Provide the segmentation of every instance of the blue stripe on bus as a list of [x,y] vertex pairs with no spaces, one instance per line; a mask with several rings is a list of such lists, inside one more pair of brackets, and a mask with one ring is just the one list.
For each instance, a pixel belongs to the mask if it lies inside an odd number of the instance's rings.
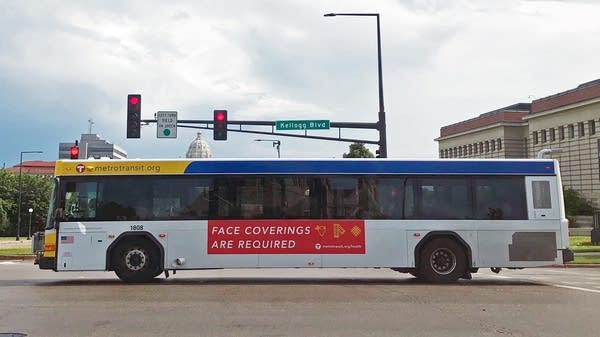
[[281,160],[273,161],[259,160],[237,161],[206,161],[192,161],[185,171],[186,174],[327,174],[477,174],[488,175],[492,174],[507,175],[555,175],[556,173],[553,161],[446,161],[442,160],[436,161],[408,161],[378,160],[366,161],[344,160]]

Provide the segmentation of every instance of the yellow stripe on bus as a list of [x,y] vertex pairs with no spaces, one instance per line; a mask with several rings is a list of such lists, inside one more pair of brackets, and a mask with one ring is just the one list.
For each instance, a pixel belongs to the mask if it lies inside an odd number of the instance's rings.
[[55,257],[56,255],[56,232],[53,230],[49,231],[46,231],[44,237],[44,251],[43,256],[46,257]]
[[142,160],[138,161],[104,160],[96,161],[88,160],[90,161],[59,161],[56,162],[55,171],[55,176],[61,176],[106,175],[154,175],[177,174],[183,174],[186,168],[192,162],[188,160],[180,161],[146,161]]

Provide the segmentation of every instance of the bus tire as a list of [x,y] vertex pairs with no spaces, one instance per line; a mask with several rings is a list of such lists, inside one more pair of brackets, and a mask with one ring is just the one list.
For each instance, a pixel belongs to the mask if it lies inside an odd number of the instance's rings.
[[156,276],[160,274],[159,255],[159,251],[155,245],[146,239],[134,238],[121,242],[114,250],[112,258],[113,269],[118,277],[125,282],[130,283],[148,282]]
[[463,248],[459,243],[452,239],[443,237],[444,238],[435,238],[426,244],[421,251],[419,265],[419,275],[424,281],[434,283],[450,283],[456,281],[466,273],[467,269],[466,258],[466,254]]

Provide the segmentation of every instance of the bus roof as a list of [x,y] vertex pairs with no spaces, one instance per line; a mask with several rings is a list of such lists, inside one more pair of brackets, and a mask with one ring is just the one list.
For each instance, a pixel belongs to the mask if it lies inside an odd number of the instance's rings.
[[56,162],[55,176],[62,176],[163,175],[224,174],[409,174],[483,175],[556,175],[558,171],[558,162],[550,159],[518,159],[514,160],[496,159],[470,159],[464,160],[442,159],[353,159],[345,158],[343,159],[203,159],[199,160],[185,159],[164,159],[148,160],[144,159],[122,160],[60,160]]

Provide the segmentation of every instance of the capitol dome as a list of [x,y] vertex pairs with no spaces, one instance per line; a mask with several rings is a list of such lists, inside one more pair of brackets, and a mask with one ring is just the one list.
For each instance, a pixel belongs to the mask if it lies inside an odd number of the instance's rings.
[[212,158],[212,154],[209,146],[207,142],[202,139],[202,132],[197,132],[197,138],[193,140],[189,146],[188,150],[186,154],[186,158]]

